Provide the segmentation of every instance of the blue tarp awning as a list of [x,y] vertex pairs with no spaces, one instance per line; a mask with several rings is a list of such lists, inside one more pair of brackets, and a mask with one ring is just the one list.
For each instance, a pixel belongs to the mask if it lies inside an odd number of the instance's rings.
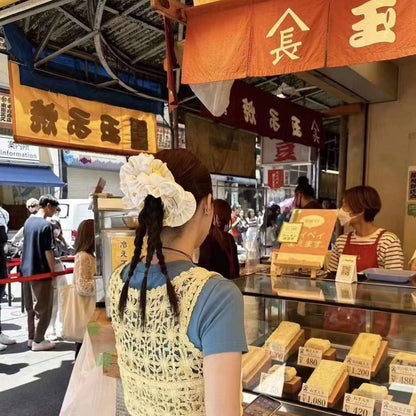
[[0,163],[0,185],[30,186],[31,187],[62,187],[66,185],[53,172],[50,167],[30,166],[2,165]]
[[[26,38],[22,31],[15,24],[9,24],[2,27],[5,36],[8,44],[8,51],[19,61],[20,81],[22,85],[89,100],[150,113],[163,115],[164,103],[121,92],[95,87],[76,80],[70,80],[43,74],[34,68],[34,53],[36,49]],[[91,78],[97,74],[102,81],[108,81],[112,79],[101,66],[97,68],[98,74],[93,63],[86,64],[84,60],[63,54],[51,60],[48,65],[62,74],[73,78],[77,73],[79,77],[86,72],[90,73]],[[131,75],[119,71],[117,74],[124,82],[146,94],[163,99],[163,85],[159,82],[135,78]],[[51,51],[45,50],[41,57]]]

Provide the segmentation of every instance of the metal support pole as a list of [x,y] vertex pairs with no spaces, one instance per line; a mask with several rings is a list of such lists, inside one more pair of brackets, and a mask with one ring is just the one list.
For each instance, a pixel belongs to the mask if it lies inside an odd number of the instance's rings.
[[169,113],[171,130],[172,134],[172,148],[174,149],[179,147],[179,136],[178,115],[178,109],[176,108]]
[[[342,206],[342,200],[343,196],[346,186],[347,163],[348,143],[348,120],[347,116],[343,116],[340,120],[340,128],[339,151],[339,158],[338,169],[339,171],[337,189],[337,206],[340,207]],[[340,235],[342,230],[339,224],[337,224],[336,234]]]

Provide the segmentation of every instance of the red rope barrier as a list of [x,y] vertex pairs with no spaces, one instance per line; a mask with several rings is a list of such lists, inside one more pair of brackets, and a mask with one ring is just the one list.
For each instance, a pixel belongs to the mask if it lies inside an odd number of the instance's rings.
[[72,274],[74,269],[73,268],[69,268],[63,271],[52,273],[47,273],[21,277],[19,273],[10,274],[8,279],[0,279],[0,284],[3,284],[19,282],[23,282],[39,280],[51,278],[68,274]]

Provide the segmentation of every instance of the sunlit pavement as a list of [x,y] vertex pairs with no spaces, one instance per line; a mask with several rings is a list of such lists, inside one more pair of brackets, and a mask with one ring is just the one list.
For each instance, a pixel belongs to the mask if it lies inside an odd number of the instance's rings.
[[[66,342],[56,342],[56,350],[41,352],[33,352],[27,349],[27,327],[26,314],[21,312],[20,299],[16,297],[10,308],[5,300],[1,305],[2,328],[4,333],[17,341],[17,344],[8,346],[6,350],[0,353],[0,414],[11,416],[58,416],[72,370],[74,357],[74,344]],[[14,284],[13,292],[16,296],[20,296],[20,283]]]

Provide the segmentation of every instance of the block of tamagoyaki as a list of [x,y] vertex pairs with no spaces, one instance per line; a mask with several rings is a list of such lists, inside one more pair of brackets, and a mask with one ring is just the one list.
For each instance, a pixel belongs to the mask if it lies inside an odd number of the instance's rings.
[[[297,374],[297,370],[293,367],[285,366],[284,377],[284,381],[286,382],[290,382]],[[282,365],[274,365],[268,370],[268,374],[272,374],[278,370],[281,366]]]
[[339,379],[346,370],[346,365],[342,362],[327,360],[322,360],[315,369],[306,384],[311,387],[319,388],[325,391],[330,395]]
[[243,379],[247,377],[258,365],[265,357],[267,353],[265,349],[258,347],[253,346],[249,346],[249,351],[242,356],[242,369]]
[[331,345],[330,341],[325,339],[315,338],[312,338],[308,339],[304,346],[305,347],[322,351],[322,353],[324,353],[330,349]]
[[299,324],[287,321],[282,321],[279,325],[277,329],[272,333],[266,341],[265,344],[266,347],[272,344],[277,344],[285,348],[287,347],[294,338],[300,331],[301,329]]
[[385,398],[388,394],[388,389],[384,386],[378,386],[367,383],[362,383],[360,387],[353,393],[357,395],[376,400],[384,400]]
[[392,364],[394,364],[406,366],[412,366],[412,367],[416,366],[416,353],[400,352],[396,354],[393,360]]
[[380,335],[368,333],[360,333],[353,345],[348,355],[353,358],[360,359],[369,360],[373,360],[376,356],[378,352],[381,345],[382,338]]

